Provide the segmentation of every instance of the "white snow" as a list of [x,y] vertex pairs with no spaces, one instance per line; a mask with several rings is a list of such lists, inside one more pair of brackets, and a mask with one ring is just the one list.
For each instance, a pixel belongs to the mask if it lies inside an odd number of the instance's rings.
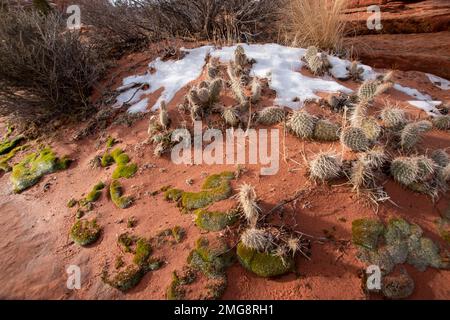
[[[350,61],[333,56],[327,56],[332,66],[330,72],[332,76],[316,77],[303,76],[299,71],[305,66],[301,59],[306,51],[305,49],[282,46],[277,44],[241,44],[248,57],[255,60],[250,73],[251,77],[268,78],[269,87],[276,92],[275,105],[285,106],[297,109],[301,107],[306,100],[318,100],[317,92],[327,92],[332,93],[337,92],[352,93],[352,90],[340,84],[335,80],[347,77],[348,73],[347,68],[351,65]],[[157,110],[162,100],[170,102],[178,91],[200,76],[205,65],[208,54],[219,59],[223,64],[233,59],[236,46],[217,48],[210,46],[204,46],[193,49],[180,49],[187,53],[181,60],[162,61],[159,57],[148,65],[154,72],[136,76],[131,76],[124,79],[122,87],[118,89],[123,91],[118,97],[115,107],[119,107],[125,103],[130,105],[129,112],[147,112],[148,102],[146,96],[162,89],[161,95],[150,110]],[[411,105],[424,110],[431,115],[437,115],[436,107],[440,102],[432,100],[431,96],[421,93],[416,89],[403,86],[395,83],[394,88],[414,98],[414,100],[408,101]],[[374,80],[378,74],[370,67],[362,64],[358,65],[364,69],[363,80]],[[441,78],[427,74],[433,83],[440,82],[442,86],[448,89],[450,82]],[[150,86],[146,91],[132,86],[137,83],[146,83]]]
[[437,106],[441,104],[441,101],[420,101],[414,100],[412,101],[408,101],[408,103],[424,111],[430,116],[435,116],[440,115],[440,113],[436,107]]
[[[149,67],[155,69],[154,73],[148,73],[144,75],[127,77],[123,81],[123,85],[120,89],[133,83],[148,83],[150,87],[146,90],[139,90],[136,93],[136,88],[127,90],[117,97],[117,103],[120,105],[127,101],[131,106],[128,111],[131,112],[145,112],[148,106],[141,97],[155,92],[162,88],[164,88],[159,98],[151,109],[154,110],[158,108],[162,100],[171,101],[177,92],[186,85],[200,76],[205,62],[205,58],[212,48],[211,46],[205,46],[194,49],[180,49],[188,54],[182,59],[163,61],[159,58],[149,64]],[[135,94],[134,98],[131,101],[129,100]]]
[[430,81],[431,82],[436,86],[443,90],[450,90],[450,81],[446,79],[442,78],[432,74],[426,73],[426,74]]

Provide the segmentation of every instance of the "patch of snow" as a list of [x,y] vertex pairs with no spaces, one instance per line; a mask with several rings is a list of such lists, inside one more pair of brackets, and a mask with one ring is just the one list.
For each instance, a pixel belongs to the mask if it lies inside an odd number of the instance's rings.
[[417,99],[417,100],[426,101],[430,101],[432,100],[431,96],[427,95],[428,94],[423,94],[416,89],[408,87],[403,86],[399,84],[395,84],[394,87],[397,90]]
[[438,109],[435,107],[441,104],[441,101],[420,101],[414,100],[412,101],[408,101],[408,103],[424,111],[430,116],[435,116],[440,115],[440,113]]
[[[348,76],[348,72],[347,67],[351,67],[351,62],[347,60],[344,60],[334,56],[328,55],[328,59],[333,67],[330,70],[330,72],[335,78],[340,79],[344,79]],[[361,64],[358,64],[358,66],[364,69],[362,76],[363,80],[374,80],[378,74],[369,66]]]
[[[318,78],[313,78],[303,75],[298,71],[305,65],[301,60],[306,51],[305,49],[288,47],[275,44],[258,44],[250,45],[242,44],[246,54],[251,59],[255,59],[256,63],[253,66],[249,75],[268,79],[270,88],[276,91],[276,96],[274,103],[277,105],[290,107],[296,109],[302,106],[304,101],[309,100],[315,100],[319,99],[315,92],[339,92],[352,93],[351,89],[341,85],[335,81]],[[217,57],[223,63],[230,61],[233,57],[236,46],[231,46],[216,50],[211,53],[211,57]]]
[[436,76],[432,74],[426,73],[426,74],[430,81],[431,82],[436,86],[443,90],[450,90],[450,81],[446,79]]
[[136,93],[136,88],[128,90],[118,96],[117,103],[122,105],[125,101],[130,104],[129,112],[145,112],[148,106],[143,102],[142,97],[148,94],[151,94],[162,88],[164,88],[159,98],[151,109],[154,110],[158,109],[162,100],[171,101],[177,92],[189,83],[200,76],[205,64],[205,59],[212,48],[211,46],[204,46],[193,49],[186,49],[182,48],[181,50],[187,53],[184,59],[163,61],[159,58],[150,63],[149,67],[154,69],[155,73],[148,73],[144,75],[127,77],[123,81],[123,85],[120,89],[134,83],[149,83],[149,89],[145,90],[138,90]]

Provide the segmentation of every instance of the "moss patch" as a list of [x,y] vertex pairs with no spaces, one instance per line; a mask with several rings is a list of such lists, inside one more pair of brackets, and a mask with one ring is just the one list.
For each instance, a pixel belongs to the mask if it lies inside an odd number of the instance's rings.
[[101,233],[101,227],[97,223],[95,219],[91,221],[85,220],[78,220],[72,227],[70,233],[72,239],[76,243],[82,246],[86,246],[92,244],[97,241]]
[[137,265],[142,268],[147,268],[148,262],[148,260],[152,252],[152,249],[150,244],[148,240],[142,238],[137,241],[136,246],[136,250],[135,254],[133,258],[133,262]]
[[83,200],[81,201],[80,202],[81,205],[86,205],[87,203],[91,203],[96,201],[100,198],[102,190],[105,188],[105,184],[102,182],[98,182]]
[[195,224],[202,229],[209,231],[220,231],[224,229],[228,226],[230,226],[236,223],[238,216],[233,212],[211,212],[203,209],[199,209],[193,213],[196,215]]
[[19,193],[39,182],[39,181],[44,175],[61,170],[67,169],[71,161],[70,159],[66,158],[59,159],[50,148],[43,148],[41,151],[27,155],[22,161],[13,167],[10,179],[13,185],[14,192]]
[[220,243],[215,245],[211,245],[208,240],[204,238],[200,238],[197,242],[196,248],[191,252],[188,258],[188,263],[193,269],[201,271],[203,274],[209,278],[215,278],[220,276],[224,272],[225,268],[229,266],[233,261],[233,257],[232,252],[228,250],[228,246],[224,243]]
[[6,154],[0,157],[0,170],[7,172],[11,171],[13,169],[9,166],[8,162],[15,156],[17,152],[25,150],[25,149],[29,147],[25,145],[24,146],[20,146],[16,147],[10,151]]
[[194,210],[198,209],[203,208],[217,201],[225,200],[230,197],[232,193],[232,189],[230,181],[232,179],[234,179],[234,172],[224,172],[222,173],[209,176],[205,181],[202,187],[202,191],[196,193],[194,192],[185,192],[182,194],[181,201],[182,207],[188,210]]
[[110,195],[113,202],[118,208],[125,209],[131,206],[133,202],[133,200],[131,197],[127,197],[122,195],[122,188],[119,182],[120,181],[115,180],[111,183],[110,188]]
[[0,155],[3,155],[8,153],[11,151],[23,141],[25,140],[24,137],[17,137],[11,140],[4,140],[1,142],[0,143]]
[[279,276],[287,273],[293,270],[295,265],[294,260],[290,257],[285,257],[284,260],[280,257],[267,253],[259,252],[253,249],[247,247],[240,242],[237,247],[237,255],[238,259],[243,266],[248,270],[262,277],[270,277]]
[[113,147],[114,145],[118,143],[116,139],[112,137],[108,137],[107,141],[106,142],[106,146],[108,149]]
[[114,277],[110,278],[107,272],[105,271],[102,276],[102,280],[107,284],[123,292],[128,291],[138,285],[141,280],[145,274],[142,269],[135,265],[128,265],[124,270],[117,273]]
[[113,179],[125,178],[129,178],[133,177],[136,173],[138,168],[136,164],[129,164],[130,160],[129,156],[125,153],[124,153],[122,149],[117,148],[110,153],[106,152],[102,157],[101,164],[103,167],[107,167],[116,162],[117,166],[111,175]]
[[383,224],[377,221],[369,219],[359,219],[353,221],[352,226],[352,239],[354,244],[359,245],[365,248],[370,249],[376,249],[378,242],[379,238],[382,234],[384,229]]
[[174,271],[172,275],[172,280],[166,292],[166,296],[167,300],[181,300],[185,298],[186,291],[184,286],[192,284],[196,280],[197,276],[193,270],[186,268],[180,276]]
[[176,202],[180,200],[182,196],[183,192],[182,190],[178,189],[174,189],[170,188],[164,192],[164,199],[167,201],[172,201]]

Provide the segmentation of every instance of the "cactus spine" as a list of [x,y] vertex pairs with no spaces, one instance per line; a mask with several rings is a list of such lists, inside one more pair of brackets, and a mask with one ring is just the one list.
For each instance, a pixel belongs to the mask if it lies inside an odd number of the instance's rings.
[[313,138],[315,125],[318,119],[314,116],[311,115],[305,111],[295,111],[291,116],[287,122],[287,126],[297,137],[302,138]]

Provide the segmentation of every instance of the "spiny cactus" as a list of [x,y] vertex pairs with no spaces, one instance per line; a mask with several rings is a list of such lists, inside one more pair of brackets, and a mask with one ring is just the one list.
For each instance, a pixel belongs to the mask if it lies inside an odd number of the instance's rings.
[[167,129],[170,125],[170,120],[169,115],[165,101],[163,101],[165,100],[161,101],[159,112],[159,121],[161,126],[165,129]]
[[437,129],[442,130],[449,130],[450,128],[450,115],[445,115],[441,116],[437,116],[433,118],[432,119],[432,123]]
[[237,75],[235,71],[232,63],[229,63],[227,67],[227,72],[230,79],[230,83],[232,91],[235,97],[239,103],[243,108],[247,108],[248,104],[248,100],[242,88],[242,79],[238,76]]
[[442,171],[442,176],[444,181],[450,181],[450,164],[446,164],[448,165],[444,167]]
[[254,187],[248,184],[244,184],[240,186],[238,196],[237,194],[239,204],[243,212],[244,216],[246,220],[250,226],[255,227],[258,221],[259,217],[260,209],[257,204],[257,196]]
[[412,149],[416,144],[420,142],[421,138],[421,134],[431,130],[432,126],[432,123],[426,120],[415,122],[409,124],[405,126],[400,135],[401,140],[400,143],[401,147],[406,150]]
[[245,66],[248,62],[247,56],[246,56],[244,48],[240,45],[238,45],[235,50],[235,56],[234,63],[238,66],[242,68],[246,67]]
[[216,78],[218,79],[214,79],[210,84],[209,89],[210,96],[209,97],[209,101],[211,104],[218,101],[220,96],[221,91],[223,87],[223,80],[220,78]]
[[315,158],[309,163],[309,171],[312,178],[324,181],[333,179],[337,178],[341,175],[342,171],[342,162],[340,158],[337,154],[330,152],[322,152],[317,154]]
[[346,67],[347,70],[349,74],[349,78],[353,80],[354,81],[359,81],[363,80],[363,76],[364,70],[361,66],[360,68],[359,65],[358,61],[353,61],[350,66]]
[[237,126],[239,123],[240,122],[238,113],[236,109],[232,107],[230,108],[225,108],[222,112],[222,118],[224,119],[225,123],[233,127]]
[[341,143],[353,151],[359,152],[368,150],[371,144],[369,140],[366,136],[364,132],[361,128],[353,127],[348,127],[342,131],[340,141],[341,139]]
[[248,248],[253,249],[259,252],[265,252],[269,251],[272,247],[273,238],[270,233],[263,229],[250,228],[245,230],[241,236],[241,242]]
[[358,91],[358,96],[359,100],[371,101],[378,95],[383,93],[394,85],[391,80],[393,73],[389,71],[386,75],[379,77],[375,80],[368,80],[363,83],[360,87]]
[[399,108],[390,107],[386,107],[382,110],[381,114],[381,118],[386,128],[395,129],[401,129],[406,125],[407,121],[404,110]]
[[435,164],[433,160],[425,156],[419,156],[414,158],[417,162],[417,164],[419,169],[417,178],[421,181],[427,181],[432,179],[435,173],[436,164]]
[[200,99],[201,105],[206,105],[208,103],[210,95],[209,89],[205,87],[198,89],[198,98]]
[[211,81],[218,77],[219,73],[219,70],[217,66],[211,61],[210,61],[207,66],[207,77],[209,81]]
[[358,157],[361,161],[365,162],[370,167],[374,169],[377,169],[383,166],[387,160],[387,156],[383,148],[375,148],[373,149],[360,154]]
[[361,128],[364,132],[366,136],[369,140],[373,142],[377,140],[379,137],[381,133],[381,128],[377,122],[373,117],[369,117],[362,120],[361,124]]
[[291,116],[287,122],[287,126],[297,137],[302,138],[313,138],[315,125],[318,119],[314,116],[311,115],[305,111],[295,111]]
[[338,125],[331,122],[327,120],[319,120],[316,124],[314,129],[314,133],[313,135],[314,139],[321,141],[335,141],[339,140],[339,136],[340,128]]
[[365,119],[367,115],[368,103],[367,101],[362,101],[357,104],[354,107],[351,112],[351,115],[349,120],[351,125],[351,126],[356,127],[361,127],[361,126],[363,119]]
[[408,186],[416,181],[418,177],[419,171],[420,170],[418,164],[417,159],[409,157],[398,157],[392,161],[390,170],[391,174],[396,181],[406,186]]
[[345,108],[345,107],[349,108],[353,108],[353,104],[357,102],[357,96],[355,95],[348,95],[344,93],[338,93],[337,95],[333,94],[328,96],[328,99],[325,101],[334,112],[342,112]]
[[330,65],[326,55],[322,53],[319,55],[316,47],[310,46],[307,50],[304,56],[304,60],[306,61],[308,67],[313,74],[317,75],[321,75],[329,69]]
[[450,162],[450,160],[449,156],[445,150],[441,149],[436,149],[438,150],[434,150],[431,155],[431,159],[439,166],[443,167],[447,166]]
[[283,121],[285,117],[285,113],[284,109],[274,106],[270,107],[267,107],[260,111],[257,116],[257,122],[264,125],[271,125],[279,123]]
[[259,79],[255,78],[254,78],[252,82],[252,86],[251,93],[252,93],[251,98],[252,103],[257,103],[261,98],[262,87],[260,82]]
[[354,191],[358,191],[363,188],[369,189],[375,187],[375,178],[374,169],[369,162],[365,162],[364,158],[360,157],[352,165],[350,173],[350,183],[352,184]]

